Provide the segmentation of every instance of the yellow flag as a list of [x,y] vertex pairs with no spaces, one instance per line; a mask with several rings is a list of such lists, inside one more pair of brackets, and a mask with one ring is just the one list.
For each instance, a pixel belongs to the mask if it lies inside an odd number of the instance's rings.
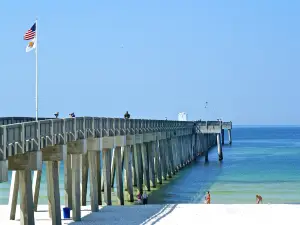
[[26,52],[30,52],[32,50],[36,48],[36,38],[34,38],[31,40],[30,41],[26,47]]

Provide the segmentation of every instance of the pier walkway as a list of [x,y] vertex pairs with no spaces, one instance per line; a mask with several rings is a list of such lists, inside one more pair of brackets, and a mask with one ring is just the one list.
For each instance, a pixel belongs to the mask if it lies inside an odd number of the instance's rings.
[[[170,178],[182,168],[192,162],[197,156],[202,155],[208,160],[208,150],[213,146],[218,145],[218,151],[219,161],[223,160],[222,145],[224,138],[224,128],[229,131],[229,141],[231,145],[231,135],[232,123],[219,121],[177,121],[111,118],[93,117],[77,117],[62,119],[45,119],[38,121],[15,123],[6,121],[0,128],[0,182],[8,182],[8,170],[13,171],[12,175],[9,205],[9,215],[11,220],[15,219],[18,195],[20,190],[20,223],[26,225],[35,224],[35,214],[37,210],[40,185],[42,164],[46,164],[49,217],[52,218],[52,224],[61,225],[61,206],[59,188],[59,162],[64,161],[65,200],[64,205],[72,210],[72,220],[80,221],[82,216],[80,208],[86,205],[87,183],[89,178],[90,185],[91,212],[99,212],[99,205],[112,205],[112,188],[116,179],[118,204],[123,206],[125,200],[133,202],[135,197],[133,191],[134,186],[142,193],[144,189],[149,191],[159,183]],[[34,176],[32,181],[31,171],[34,171]],[[100,166],[100,154],[103,158]],[[102,200],[102,191],[105,195]]]

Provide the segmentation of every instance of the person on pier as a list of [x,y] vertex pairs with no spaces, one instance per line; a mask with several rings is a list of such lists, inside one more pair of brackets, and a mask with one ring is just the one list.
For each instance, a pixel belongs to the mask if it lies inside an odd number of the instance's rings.
[[54,115],[57,119],[59,115],[59,112],[55,112],[57,113],[54,113]]
[[257,194],[256,197],[256,203],[258,204],[262,203],[260,204],[264,203],[261,201],[263,201],[262,196],[261,196]]
[[69,114],[70,118],[74,118],[75,117],[75,113],[74,112]]
[[126,119],[130,119],[130,115],[127,110],[125,114],[124,115],[125,120]]
[[208,190],[205,197],[205,202],[206,204],[210,204],[211,200],[210,192]]

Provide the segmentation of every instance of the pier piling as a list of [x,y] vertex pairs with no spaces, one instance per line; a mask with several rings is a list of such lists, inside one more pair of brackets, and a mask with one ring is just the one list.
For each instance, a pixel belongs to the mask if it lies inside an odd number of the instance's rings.
[[102,148],[102,153],[103,171],[103,175],[104,193],[104,202],[107,204],[105,205],[110,205],[112,204],[111,195],[111,149],[107,148],[103,149]]
[[218,151],[219,161],[222,161],[223,159],[222,144],[221,143],[220,134],[217,134],[217,141]]
[[133,202],[134,200],[133,192],[132,175],[132,168],[133,160],[131,152],[131,146],[125,146],[124,149],[124,172],[125,188],[127,192],[127,199],[129,202]]

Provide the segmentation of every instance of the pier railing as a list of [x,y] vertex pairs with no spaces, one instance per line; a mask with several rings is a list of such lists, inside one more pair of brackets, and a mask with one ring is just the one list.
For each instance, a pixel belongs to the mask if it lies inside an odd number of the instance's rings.
[[186,129],[190,131],[193,129],[194,123],[193,121],[181,121],[159,120],[133,119],[114,118],[94,117],[74,117],[76,118],[55,119],[18,123],[0,126],[0,160],[6,160],[8,156],[11,156],[31,151],[37,151],[50,145],[62,145],[70,142],[88,138],[98,138],[112,136],[120,136],[156,132],[169,132],[178,129]]
[[[222,129],[232,129],[232,122],[212,121],[182,121],[160,120],[133,119],[98,117],[74,117],[76,118],[54,119],[47,119],[41,118],[41,120],[28,122],[9,124],[0,126],[0,160],[6,160],[8,156],[11,156],[31,151],[37,151],[48,146],[55,145],[63,145],[69,142],[75,141],[88,138],[98,138],[114,136],[121,136],[159,132],[167,132],[167,136],[182,136],[192,132],[209,133],[220,133]],[[5,122],[7,123],[14,121],[10,119]],[[21,121],[22,117],[19,118]]]

